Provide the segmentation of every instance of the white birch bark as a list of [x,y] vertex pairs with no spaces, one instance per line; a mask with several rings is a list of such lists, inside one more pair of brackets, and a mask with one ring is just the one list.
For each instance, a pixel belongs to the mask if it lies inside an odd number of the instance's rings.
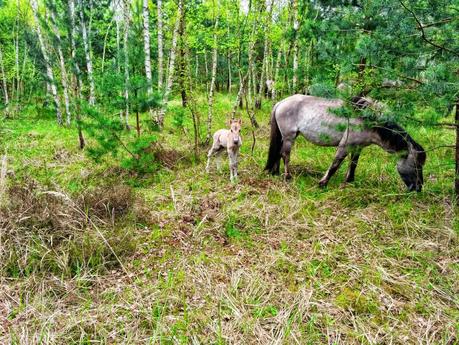
[[57,120],[60,125],[62,124],[62,114],[60,108],[60,102],[57,90],[56,84],[55,84],[53,71],[50,63],[48,53],[48,49],[45,45],[44,37],[43,37],[40,25],[38,18],[38,9],[37,0],[31,0],[31,4],[33,17],[36,28],[38,38],[40,47],[45,64],[46,68],[46,72],[49,86],[51,91],[56,109]]
[[124,17],[123,47],[124,53],[124,74],[125,80],[124,91],[125,105],[124,118],[126,129],[130,129],[129,122],[128,123],[129,117],[129,86],[130,82],[129,67],[129,53],[128,49],[129,31],[130,18],[129,13],[129,0],[124,0],[123,3],[124,9],[123,7]]
[[148,85],[148,95],[151,96],[152,92],[152,76],[151,67],[150,44],[149,20],[149,10],[148,6],[149,0],[143,0],[143,20],[144,42],[145,64],[145,73]]
[[273,101],[276,100],[277,95],[276,94],[277,90],[276,87],[276,83],[278,83],[279,74],[281,58],[282,54],[282,50],[279,46],[279,48],[277,56],[275,69],[274,74],[274,82],[272,90],[272,99]]
[[207,133],[206,142],[209,142],[212,134],[211,130],[213,114],[213,108],[214,92],[216,76],[218,55],[217,44],[218,16],[218,7],[217,9],[217,16],[215,20],[214,30],[213,37],[212,63],[211,79],[208,97],[208,108],[207,129]]
[[74,96],[76,100],[76,105],[75,116],[77,123],[78,132],[79,138],[80,148],[83,149],[85,145],[85,142],[80,122],[81,118],[80,111],[80,102],[82,98],[81,93],[83,86],[79,65],[76,59],[76,46],[75,39],[76,35],[75,14],[75,5],[74,0],[68,0],[68,6],[70,18],[70,26],[71,24],[69,35],[71,54],[72,63],[73,69],[73,87],[75,91]]
[[81,91],[83,87],[79,65],[76,60],[76,45],[75,41],[76,35],[75,10],[75,4],[74,0],[68,0],[68,4],[70,19],[71,30],[70,31],[70,42],[71,54],[72,64],[74,69],[74,73],[73,71],[75,82],[74,89],[78,91],[76,96],[81,100]]
[[162,10],[162,0],[157,0],[157,23],[158,29],[157,27],[158,33],[158,90],[162,90],[163,86],[163,73],[164,69],[163,64],[163,45],[164,47],[163,38],[163,33]]
[[91,53],[89,44],[88,35],[84,18],[84,11],[83,6],[80,0],[79,5],[80,24],[81,28],[82,36],[87,68],[87,72],[89,85],[90,89],[89,104],[94,105],[95,103],[95,89],[93,73],[93,69]]
[[20,76],[19,55],[19,20],[20,6],[20,2],[21,1],[17,0],[16,7],[17,14],[16,17],[16,29],[15,50],[15,57],[16,79],[16,108],[19,104],[20,88]]
[[3,55],[1,47],[0,48],[0,66],[2,75],[2,79],[4,95],[4,99],[6,107],[8,108],[9,102],[9,97],[8,93],[6,77],[4,67],[3,59]]
[[298,0],[293,0],[293,27],[294,31],[293,54],[293,71],[292,88],[293,93],[297,93],[298,75],[298,31],[299,27],[298,16]]
[[55,35],[57,44],[56,48],[58,55],[59,59],[59,63],[61,74],[61,81],[63,89],[64,102],[66,115],[66,124],[70,127],[71,120],[70,105],[68,89],[68,82],[67,75],[64,58],[61,46],[61,37],[58,29],[56,26],[56,20],[55,16],[54,11],[50,11],[51,13],[51,27],[54,35]]
[[183,0],[179,0],[178,7],[178,12],[173,34],[171,46],[169,64],[168,71],[167,80],[164,93],[163,98],[162,106],[158,115],[158,122],[161,127],[163,125],[165,113],[167,108],[169,95],[172,87],[175,67],[176,52],[178,36],[181,18],[183,14]]
[[268,62],[269,53],[268,55],[269,41],[269,37],[268,33],[270,30],[272,19],[272,12],[274,1],[275,0],[271,0],[270,6],[268,12],[268,16],[266,19],[266,23],[264,29],[264,47],[262,65],[259,83],[258,96],[257,94],[256,104],[255,104],[258,109],[260,109],[263,95],[263,91],[265,90],[265,82],[268,76],[268,66],[269,60]]

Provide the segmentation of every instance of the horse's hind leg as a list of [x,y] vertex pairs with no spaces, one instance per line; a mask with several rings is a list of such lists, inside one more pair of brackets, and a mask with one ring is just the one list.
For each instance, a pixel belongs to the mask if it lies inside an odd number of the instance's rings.
[[330,179],[333,175],[338,169],[345,158],[348,154],[348,152],[347,147],[338,147],[335,157],[331,165],[325,174],[319,182],[319,186],[321,187],[325,187],[328,183]]
[[357,166],[361,151],[361,148],[360,148],[355,151],[351,153],[351,160],[348,171],[346,175],[345,182],[353,182],[355,177],[355,170]]
[[[289,166],[291,149],[294,142],[294,137],[293,139],[289,138],[284,138],[281,150],[281,155],[283,159],[284,163],[285,175],[285,179],[287,180],[291,179],[291,176]],[[275,168],[279,169],[279,165]]]

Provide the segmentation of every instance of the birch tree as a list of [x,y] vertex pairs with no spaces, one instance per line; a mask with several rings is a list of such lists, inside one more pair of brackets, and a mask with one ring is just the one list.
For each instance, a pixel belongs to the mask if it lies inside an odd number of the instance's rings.
[[56,41],[56,48],[59,60],[59,64],[61,73],[61,80],[63,91],[64,101],[66,116],[66,124],[70,127],[71,119],[70,104],[69,98],[67,73],[65,63],[64,56],[62,51],[61,38],[59,31],[56,25],[56,20],[54,10],[50,8],[51,16],[51,28],[55,37]]
[[179,0],[177,14],[177,18],[175,24],[172,40],[170,52],[169,65],[168,69],[167,80],[164,92],[162,104],[161,108],[159,112],[157,121],[160,126],[163,126],[164,119],[165,113],[167,109],[169,95],[172,87],[174,74],[176,55],[177,43],[180,26],[181,20],[183,13],[183,0]]
[[8,109],[9,101],[9,97],[8,93],[7,84],[4,66],[3,57],[3,53],[0,45],[0,65],[2,76],[2,81],[4,96],[4,102],[7,109]]
[[87,68],[87,73],[90,91],[89,98],[89,103],[93,106],[95,103],[95,88],[93,72],[93,68],[92,59],[89,42],[88,34],[85,21],[84,14],[84,7],[81,0],[79,0],[79,7],[80,23],[82,36],[85,55]]
[[129,67],[129,51],[128,47],[129,33],[130,17],[129,13],[130,9],[128,0],[124,0],[123,3],[124,22],[123,35],[123,40],[124,62],[124,92],[125,104],[124,117],[126,129],[130,130],[129,121],[128,123],[129,117],[129,86],[130,82]]
[[292,88],[293,93],[297,93],[298,75],[298,31],[299,27],[298,14],[298,0],[293,0],[293,28],[294,32],[293,45],[293,69]]
[[157,27],[158,43],[157,41],[158,49],[158,90],[162,90],[163,86],[163,48],[164,44],[163,43],[163,33],[162,10],[162,0],[157,0]]
[[80,69],[76,57],[76,46],[75,39],[76,35],[75,10],[75,4],[74,0],[68,0],[68,7],[70,22],[69,33],[69,37],[71,54],[71,58],[73,69],[73,74],[72,78],[73,80],[74,98],[76,101],[77,108],[75,112],[75,116],[77,121],[77,125],[79,140],[79,145],[82,150],[85,146],[85,142],[81,126],[81,118],[79,106],[82,98],[81,93],[83,86]]
[[35,25],[40,47],[46,69],[47,81],[51,91],[54,102],[56,110],[57,121],[59,125],[62,125],[62,114],[60,108],[60,102],[54,78],[53,70],[52,69],[48,54],[48,48],[45,41],[43,36],[38,18],[38,6],[36,0],[31,0],[31,4],[34,23]]
[[19,56],[19,22],[20,6],[20,2],[21,1],[17,0],[16,5],[16,16],[15,43],[15,58],[16,80],[16,107],[20,106],[19,105],[20,89],[20,77]]
[[264,45],[262,65],[260,77],[259,82],[259,86],[257,98],[255,104],[255,108],[260,109],[261,107],[262,98],[265,88],[265,82],[267,79],[268,60],[269,54],[268,55],[269,43],[269,34],[272,18],[272,13],[274,2],[274,0],[271,1],[269,9],[269,13],[266,19],[266,23],[264,29]]
[[148,96],[152,96],[152,77],[151,66],[150,47],[150,43],[149,20],[149,8],[148,6],[149,0],[143,0],[143,26],[144,42],[145,64],[145,73],[147,81],[148,86],[147,90]]
[[218,44],[217,39],[218,21],[219,23],[218,16],[218,2],[217,5],[217,13],[215,17],[215,20],[213,36],[212,62],[211,80],[208,97],[208,112],[207,125],[207,129],[206,144],[210,141],[212,133],[211,127],[212,127],[213,110],[214,92],[217,67],[218,52],[217,48]]

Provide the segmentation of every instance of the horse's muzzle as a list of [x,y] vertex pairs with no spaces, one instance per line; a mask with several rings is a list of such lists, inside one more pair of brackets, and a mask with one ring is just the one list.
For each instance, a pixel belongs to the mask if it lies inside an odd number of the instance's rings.
[[234,137],[233,139],[233,143],[236,144],[240,143],[239,142],[239,137]]

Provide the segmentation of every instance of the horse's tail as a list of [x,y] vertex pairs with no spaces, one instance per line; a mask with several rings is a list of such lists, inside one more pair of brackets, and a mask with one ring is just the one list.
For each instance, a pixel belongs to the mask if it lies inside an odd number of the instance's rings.
[[282,140],[282,136],[277,122],[275,116],[277,106],[276,104],[273,108],[271,115],[271,128],[270,143],[267,164],[266,162],[265,170],[267,170],[273,175],[279,173],[279,165],[278,163],[281,157]]

